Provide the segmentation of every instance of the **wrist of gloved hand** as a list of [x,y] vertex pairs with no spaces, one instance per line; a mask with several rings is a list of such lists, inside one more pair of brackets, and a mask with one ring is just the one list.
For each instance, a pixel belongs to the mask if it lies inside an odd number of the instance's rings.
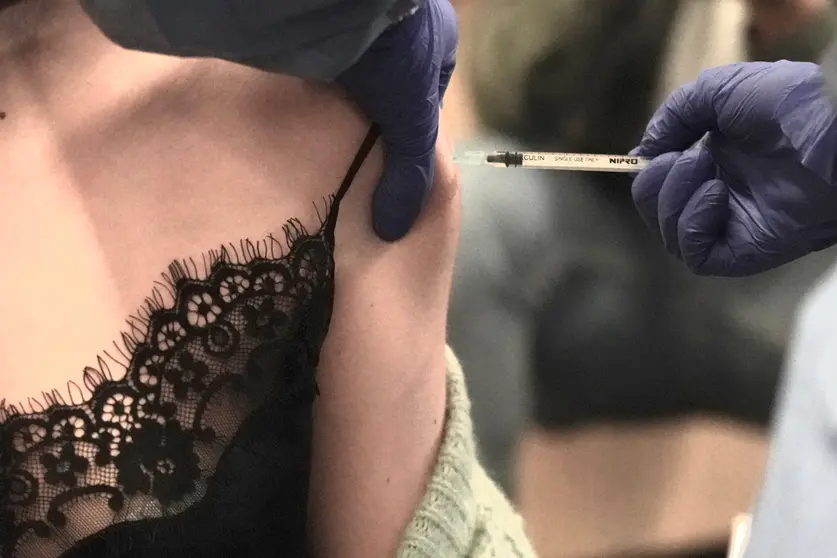
[[[800,163],[823,181],[837,188],[837,73],[828,71],[821,67],[817,67],[816,77],[799,86],[794,102],[788,99],[791,111],[788,115],[795,117],[798,123],[794,122],[794,118],[790,117],[783,128],[785,136],[796,151]],[[800,98],[819,96],[817,110],[801,110],[797,109]],[[827,239],[824,244],[812,249],[817,250],[833,245],[833,239]],[[837,208],[831,207],[831,214],[837,213]]]

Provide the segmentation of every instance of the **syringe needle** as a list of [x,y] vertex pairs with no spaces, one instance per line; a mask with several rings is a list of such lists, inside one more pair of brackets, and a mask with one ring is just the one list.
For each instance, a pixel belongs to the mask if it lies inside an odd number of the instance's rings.
[[467,151],[463,152],[455,153],[453,158],[454,162],[459,164],[480,165],[484,165],[488,164],[487,161],[488,153],[481,151]]

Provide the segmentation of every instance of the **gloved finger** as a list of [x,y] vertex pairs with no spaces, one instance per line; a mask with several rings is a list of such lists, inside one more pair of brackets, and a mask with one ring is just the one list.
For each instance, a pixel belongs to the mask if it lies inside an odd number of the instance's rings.
[[699,80],[685,85],[673,92],[657,110],[648,123],[639,146],[635,151],[637,155],[645,157],[655,157],[664,153],[675,151],[684,151],[699,140],[708,132],[716,128],[716,116],[710,96],[705,94],[704,87]]
[[676,258],[681,258],[681,253],[678,238],[678,225],[680,217],[686,205],[702,184],[716,176],[714,159],[705,145],[701,142],[687,150],[675,161],[664,180],[658,195],[657,210],[661,237],[667,251]]
[[643,220],[650,229],[658,232],[659,228],[657,219],[658,215],[658,196],[665,179],[674,164],[680,156],[680,151],[662,155],[651,161],[648,166],[635,177],[632,186],[632,196],[636,207]]
[[455,57],[447,64],[442,66],[439,78],[439,99],[443,100],[454,71],[456,63]]
[[[407,61],[403,51],[388,49],[386,41],[396,41],[395,33],[425,32],[426,30],[411,31],[410,26],[429,25],[428,18],[417,20],[418,14],[391,28],[392,36],[386,36],[353,67],[338,79],[348,90],[373,122],[378,124],[386,149],[385,169],[373,197],[372,225],[378,236],[387,241],[397,241],[407,234],[421,209],[432,184],[433,170],[433,152],[438,134],[439,118],[439,90],[438,73],[434,74],[434,68],[439,68],[430,34],[425,34],[412,47]],[[374,79],[386,68],[400,68],[396,79]],[[436,3],[425,3],[426,10]]]
[[436,39],[439,43],[439,47],[442,51],[441,64],[439,75],[439,100],[443,99],[448,87],[456,65],[456,56],[459,38],[457,18],[455,10],[449,1],[446,0],[434,3],[433,25],[442,28]]
[[411,109],[395,115],[394,120],[379,119],[382,137],[386,144],[386,153],[384,172],[373,197],[373,227],[380,238],[391,242],[399,240],[408,233],[423,206],[432,185],[435,144],[438,136],[439,107],[435,81],[433,92],[409,105]]
[[372,216],[374,229],[377,235],[384,240],[393,242],[400,239],[407,234],[423,208],[433,183],[435,167],[434,149],[432,145],[426,152],[416,157],[408,157],[396,150],[389,150],[386,155],[386,162],[381,179],[373,195]]
[[724,238],[730,215],[729,200],[729,189],[722,180],[712,179],[699,186],[680,214],[677,226],[677,232],[680,252],[683,260],[689,270],[698,275],[712,275],[729,276],[734,266],[734,255],[729,245]]

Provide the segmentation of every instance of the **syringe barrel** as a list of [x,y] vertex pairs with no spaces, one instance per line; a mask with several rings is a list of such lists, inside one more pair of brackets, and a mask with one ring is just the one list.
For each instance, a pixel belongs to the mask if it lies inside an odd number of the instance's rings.
[[501,163],[507,166],[540,169],[569,170],[603,172],[639,172],[647,166],[649,160],[645,158],[627,155],[589,154],[569,153],[534,152],[499,152],[487,157],[487,163]]

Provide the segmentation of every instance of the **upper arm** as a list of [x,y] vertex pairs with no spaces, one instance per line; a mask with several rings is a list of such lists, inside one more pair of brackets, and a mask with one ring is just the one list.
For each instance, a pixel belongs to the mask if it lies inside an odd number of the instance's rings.
[[328,556],[328,549],[341,548],[341,557],[393,556],[398,543],[421,498],[435,463],[444,420],[445,394],[445,343],[447,310],[459,217],[457,178],[448,153],[440,147],[434,186],[424,210],[410,233],[398,243],[384,243],[372,232],[370,210],[378,160],[368,169],[375,177],[362,174],[342,206],[337,232],[336,298],[333,319],[324,349],[318,379],[320,390],[316,414],[312,479],[311,512],[315,555]]

